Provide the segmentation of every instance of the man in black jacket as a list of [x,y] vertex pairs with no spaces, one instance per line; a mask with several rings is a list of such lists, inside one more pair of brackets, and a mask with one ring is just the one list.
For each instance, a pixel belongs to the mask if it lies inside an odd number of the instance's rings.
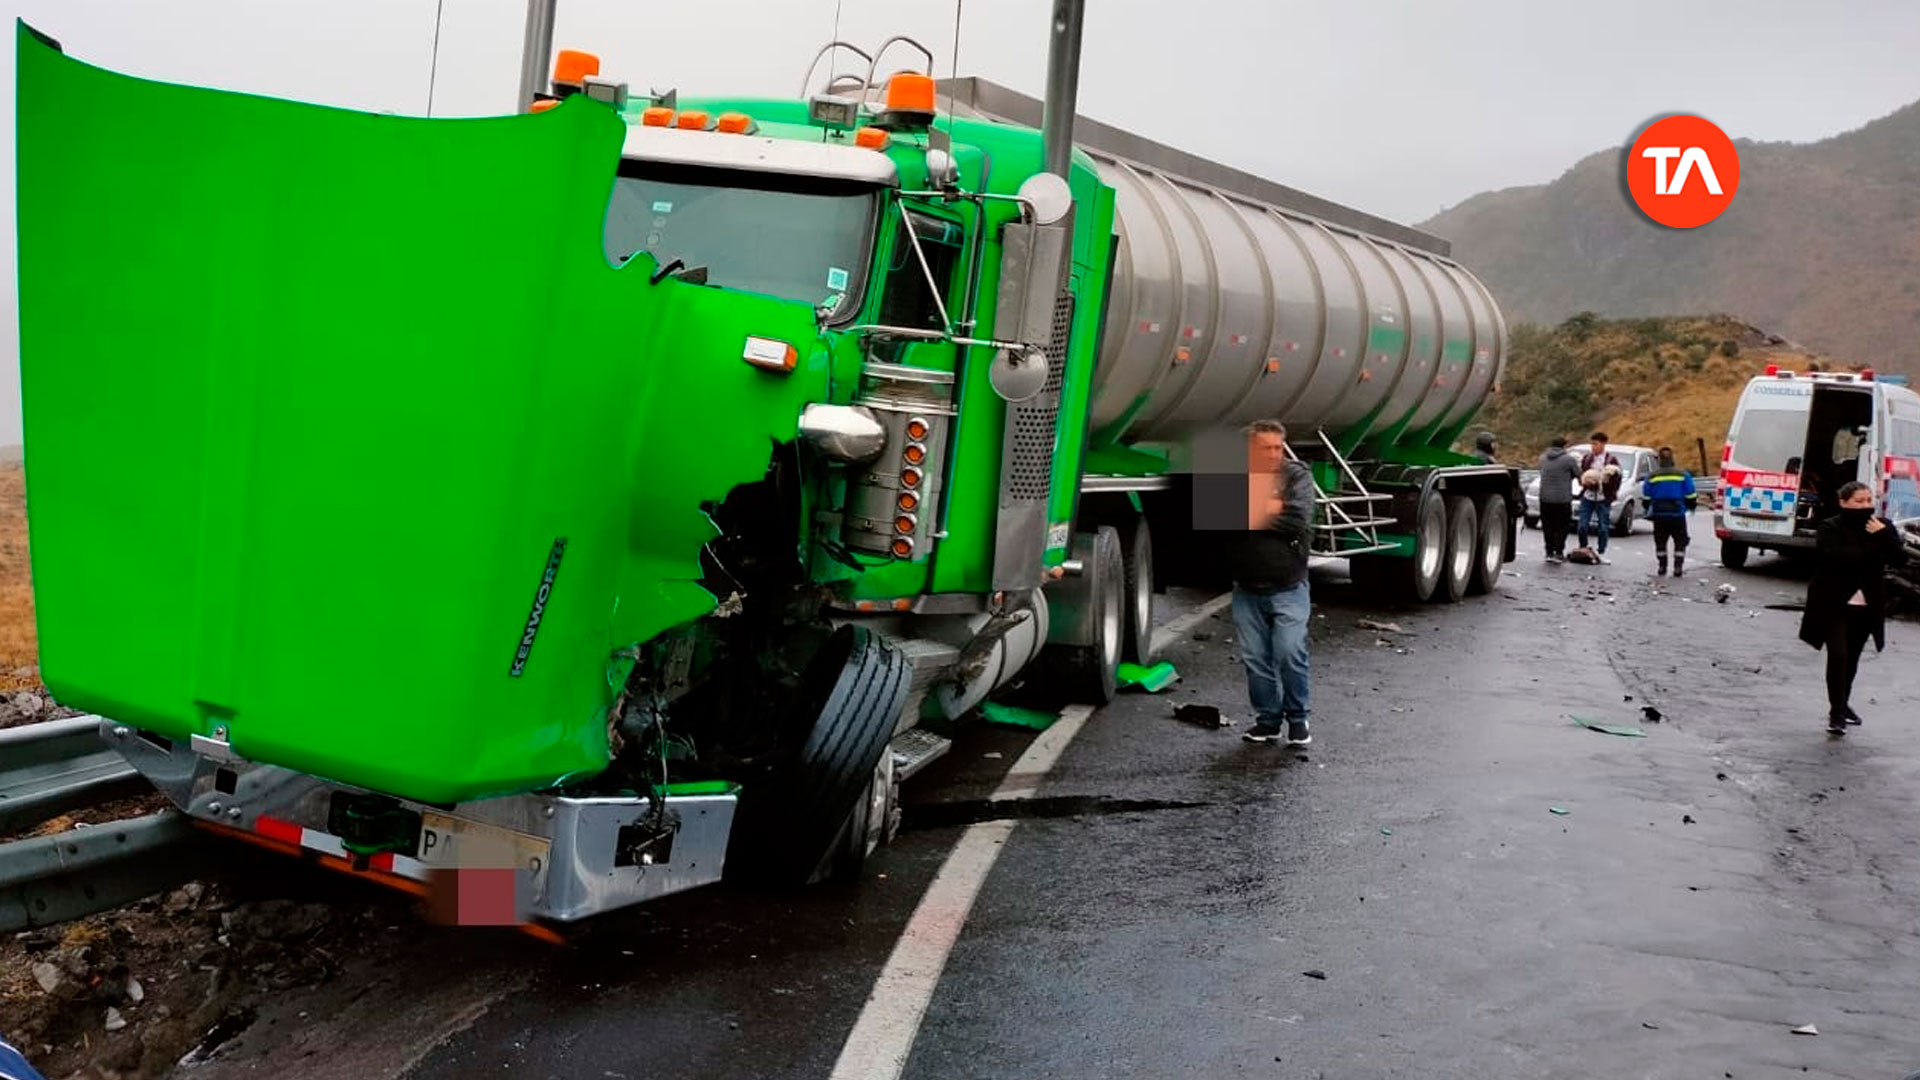
[[1311,529],[1317,491],[1310,469],[1287,455],[1284,427],[1276,421],[1258,421],[1247,429],[1248,444],[1247,531],[1230,545],[1229,564],[1234,582],[1233,611],[1256,722],[1243,736],[1251,742],[1275,742],[1283,737],[1290,746],[1309,744],[1310,680],[1308,638],[1311,604],[1307,574]]

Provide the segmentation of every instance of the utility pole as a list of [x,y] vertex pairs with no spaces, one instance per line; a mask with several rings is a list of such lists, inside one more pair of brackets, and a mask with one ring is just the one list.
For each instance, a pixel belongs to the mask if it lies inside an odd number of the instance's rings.
[[1084,0],[1054,0],[1042,125],[1042,149],[1045,170],[1066,180],[1071,162],[1084,11]]
[[515,108],[515,112],[526,112],[545,85],[551,59],[557,0],[528,0],[519,93]]

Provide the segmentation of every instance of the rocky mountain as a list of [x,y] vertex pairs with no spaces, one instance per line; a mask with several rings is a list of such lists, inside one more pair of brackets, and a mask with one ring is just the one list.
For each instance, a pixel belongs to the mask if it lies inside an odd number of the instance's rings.
[[1920,375],[1920,102],[1854,130],[1810,145],[1738,141],[1742,183],[1723,216],[1697,230],[1669,230],[1643,218],[1624,191],[1624,147],[1592,154],[1550,184],[1483,193],[1422,223],[1421,228],[1453,240],[1454,254],[1492,287],[1510,321],[1554,325],[1583,310],[1619,318],[1721,311],[1845,362]]

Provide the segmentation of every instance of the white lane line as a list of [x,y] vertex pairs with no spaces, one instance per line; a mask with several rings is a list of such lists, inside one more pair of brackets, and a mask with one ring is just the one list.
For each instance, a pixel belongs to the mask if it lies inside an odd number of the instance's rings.
[[1230,605],[1233,599],[1230,592],[1213,598],[1196,609],[1165,624],[1154,631],[1151,646],[1156,654],[1189,634],[1202,623]]
[[[836,1062],[830,1080],[898,1080],[946,962],[981,887],[996,862],[1015,823],[1009,819],[971,824],[952,850],[901,934]],[[1091,706],[1075,705],[1062,710],[1061,716],[1031,743],[993,792],[993,800],[1029,798],[1092,713]]]

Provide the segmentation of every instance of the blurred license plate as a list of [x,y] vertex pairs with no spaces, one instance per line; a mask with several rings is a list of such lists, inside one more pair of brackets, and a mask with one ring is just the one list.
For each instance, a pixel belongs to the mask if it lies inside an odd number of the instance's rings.
[[550,840],[500,827],[430,812],[423,812],[418,861],[435,868],[514,869],[538,873],[545,868],[550,852]]
[[1731,514],[1733,527],[1746,531],[1767,533],[1777,535],[1792,535],[1794,528],[1794,520],[1786,517],[1773,517],[1751,516],[1736,511]]

